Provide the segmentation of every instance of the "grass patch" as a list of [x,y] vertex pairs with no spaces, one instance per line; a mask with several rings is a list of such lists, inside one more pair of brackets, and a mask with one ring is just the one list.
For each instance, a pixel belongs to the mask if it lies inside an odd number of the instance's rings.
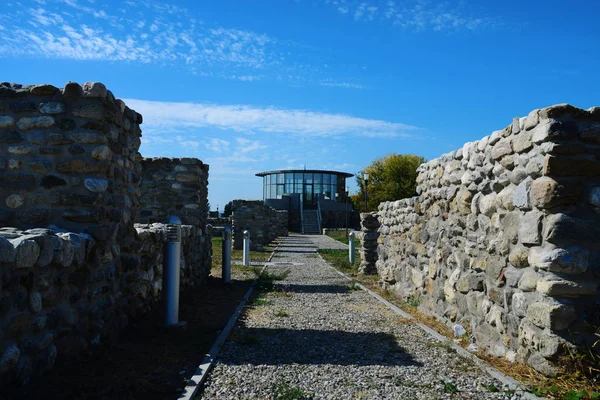
[[312,395],[305,392],[301,389],[297,387],[292,386],[286,382],[280,382],[273,385],[272,389],[275,399],[280,400],[308,399],[312,399]]
[[292,269],[288,269],[278,272],[270,272],[267,268],[257,267],[253,267],[253,270],[259,280],[266,281],[278,281],[286,279],[289,275]]
[[[328,230],[327,235],[328,236],[340,242],[345,244],[349,244],[349,240],[346,234],[346,230],[338,230],[332,231]],[[350,229],[349,229],[348,232],[348,236],[351,231]]]
[[350,264],[348,254],[348,250],[340,249],[319,249],[318,251],[321,256],[334,267],[352,275],[356,274],[360,263],[360,259],[358,251],[356,251],[355,256],[355,262]]
[[353,282],[347,286],[348,290],[352,291],[356,291],[361,290],[361,288],[357,283]]
[[288,317],[289,315],[290,314],[285,311],[286,310],[281,309],[275,313],[275,316],[278,317]]

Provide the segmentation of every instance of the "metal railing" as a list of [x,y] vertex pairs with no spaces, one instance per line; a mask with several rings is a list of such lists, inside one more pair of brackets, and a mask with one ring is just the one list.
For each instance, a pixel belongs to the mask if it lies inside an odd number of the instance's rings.
[[303,204],[303,194],[300,194],[300,205],[301,223],[301,227],[302,233],[306,233],[304,231],[304,221]]
[[322,232],[322,219],[320,202],[317,198],[317,217],[319,233],[320,235]]

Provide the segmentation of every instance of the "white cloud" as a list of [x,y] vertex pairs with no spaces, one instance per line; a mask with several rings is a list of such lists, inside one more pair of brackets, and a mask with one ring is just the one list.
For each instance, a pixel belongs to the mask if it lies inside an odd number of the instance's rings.
[[337,87],[343,88],[358,89],[367,89],[367,86],[359,84],[347,82],[338,82],[330,80],[320,81],[319,84],[320,86]]
[[132,99],[124,99],[127,105],[144,115],[143,131],[153,134],[175,132],[195,127],[209,127],[246,133],[260,132],[289,134],[294,135],[320,137],[338,137],[342,135],[369,137],[407,137],[415,135],[419,131],[416,127],[400,123],[361,118],[342,114],[335,114],[295,109],[285,109],[273,107],[257,107],[246,105],[224,105],[166,102],[151,101]]
[[203,144],[208,149],[214,152],[224,152],[228,151],[230,143],[228,141],[221,139],[216,138],[212,138]]
[[390,21],[395,25],[408,29],[441,31],[462,29],[473,30],[483,27],[494,27],[500,25],[498,18],[475,15],[472,11],[467,1],[455,2],[436,2],[429,0],[407,0],[397,4],[393,1],[382,2],[374,0],[366,1],[362,0],[345,0],[342,4],[335,1],[325,0],[325,4],[333,4],[341,14],[348,14],[351,10],[354,20],[374,20],[379,13],[382,19]]
[[241,138],[237,137],[236,141],[239,147],[238,148],[241,153],[247,153],[266,148],[268,146],[261,144],[259,140],[250,140],[245,138]]

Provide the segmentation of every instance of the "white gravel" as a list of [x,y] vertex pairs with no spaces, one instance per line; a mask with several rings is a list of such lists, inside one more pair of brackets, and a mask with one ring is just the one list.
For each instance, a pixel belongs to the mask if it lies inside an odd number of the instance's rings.
[[[505,391],[502,384],[478,368],[473,362],[458,355],[446,345],[433,339],[410,320],[402,318],[362,290],[352,290],[347,281],[333,270],[317,254],[316,247],[327,247],[331,238],[320,236],[290,235],[281,243],[267,269],[273,273],[291,271],[285,280],[275,281],[277,290],[261,295],[258,302],[246,309],[221,351],[201,395],[205,399],[276,399],[288,389],[289,398],[340,399],[518,399],[521,395]],[[489,387],[498,388],[500,392],[491,392]]]

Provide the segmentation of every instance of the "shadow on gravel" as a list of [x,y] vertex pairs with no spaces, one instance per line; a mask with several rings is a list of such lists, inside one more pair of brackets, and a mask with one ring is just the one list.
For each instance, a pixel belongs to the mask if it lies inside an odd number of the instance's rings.
[[276,253],[289,253],[308,254],[317,254],[317,252],[314,248],[310,248],[313,250],[283,250],[279,248],[279,249],[276,250]]
[[277,288],[286,292],[301,293],[348,293],[349,289],[348,285],[327,285],[319,284],[313,285],[291,284],[277,284]]
[[308,329],[304,330],[253,328],[242,328],[230,336],[229,340],[235,347],[236,360],[232,361],[225,357],[220,362],[231,365],[275,365],[298,364],[320,365],[321,364],[366,366],[370,365],[391,366],[424,366],[421,362],[416,361],[405,349],[398,345],[393,335],[382,333],[335,331],[328,331]]

